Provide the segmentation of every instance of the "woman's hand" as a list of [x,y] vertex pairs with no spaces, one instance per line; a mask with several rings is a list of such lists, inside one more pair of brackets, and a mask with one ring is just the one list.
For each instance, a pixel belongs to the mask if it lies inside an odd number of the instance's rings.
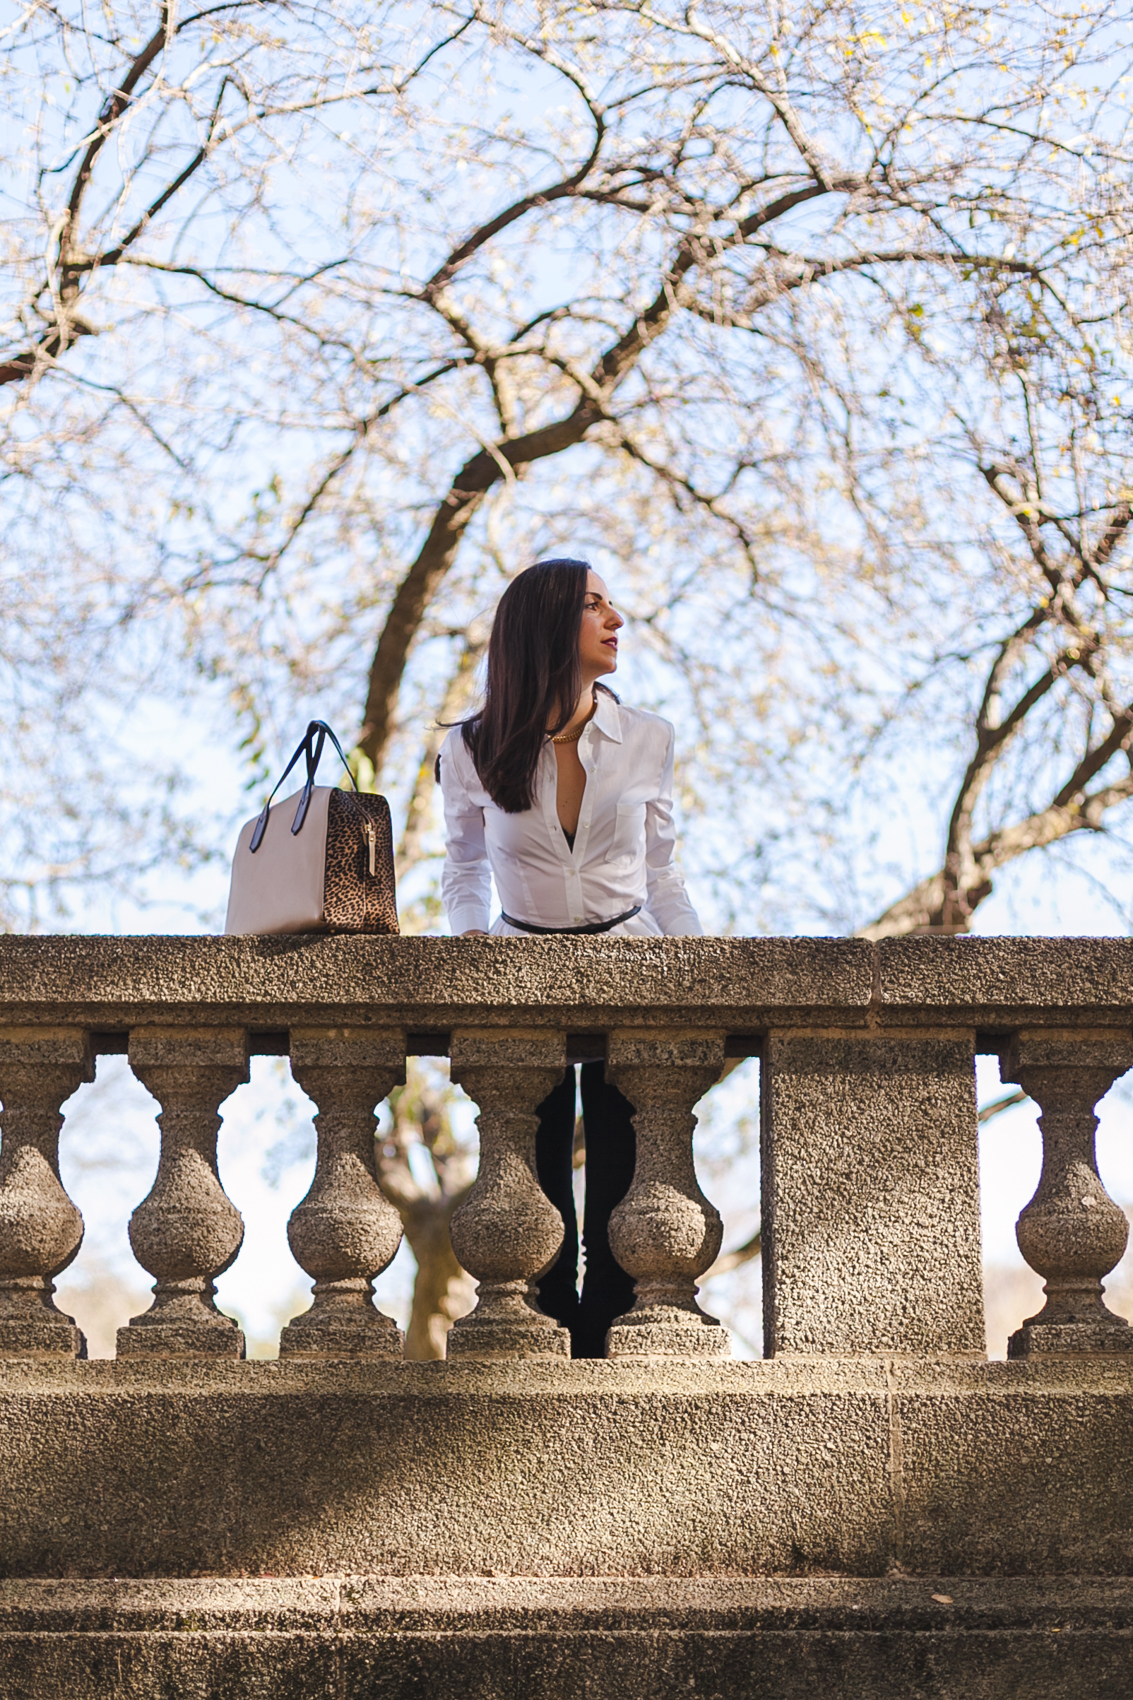
[[466,929],[459,937],[484,937],[489,936],[485,930],[481,929]]

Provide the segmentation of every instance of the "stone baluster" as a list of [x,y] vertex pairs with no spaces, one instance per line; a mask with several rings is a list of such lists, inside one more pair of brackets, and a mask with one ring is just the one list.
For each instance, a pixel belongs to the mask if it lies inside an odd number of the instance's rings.
[[53,1304],[54,1278],[74,1260],[83,1239],[83,1219],[61,1185],[58,1162],[59,1134],[63,1119],[59,1106],[83,1083],[94,1079],[94,1070],[87,1034],[72,1028],[1,1028],[0,1033],[0,1097],[3,1103],[0,1144],[0,1357],[85,1356],[85,1342],[77,1326]]
[[607,1356],[728,1356],[731,1349],[727,1331],[698,1307],[696,1278],[718,1257],[722,1236],[721,1216],[700,1191],[693,1163],[694,1105],[720,1077],[724,1064],[723,1035],[707,1032],[673,1033],[623,1030],[609,1036],[606,1074],[635,1107],[636,1163],[632,1187],[610,1218],[610,1245],[619,1263],[636,1281],[634,1310],[616,1320],[607,1337]]
[[129,1059],[133,1071],[160,1104],[161,1152],[153,1189],[133,1213],[129,1225],[130,1242],[138,1262],[156,1278],[152,1308],[117,1331],[118,1357],[146,1355],[244,1357],[244,1336],[235,1322],[214,1306],[215,1279],[235,1261],[243,1239],[243,1220],[223,1190],[217,1170],[217,1137],[221,1122],[218,1105],[249,1077],[247,1035],[239,1029],[187,1029],[151,1027],[130,1032]]
[[538,1308],[533,1285],[558,1255],[563,1236],[563,1220],[538,1183],[535,1164],[536,1107],[562,1079],[566,1065],[565,1035],[541,1030],[518,1031],[458,1030],[451,1041],[451,1075],[479,1105],[480,1155],[478,1178],[468,1198],[451,1219],[452,1246],[460,1263],[478,1282],[478,1303],[472,1314],[455,1322],[448,1338],[448,1355],[485,1358],[571,1355],[569,1334]]
[[392,1261],[402,1237],[401,1217],[377,1186],[375,1156],[375,1108],[405,1077],[405,1035],[393,1030],[310,1029],[291,1032],[292,1074],[318,1107],[315,1123],[318,1139],[317,1167],[310,1189],[289,1220],[288,1238],[294,1257],[314,1281],[312,1306],[282,1329],[279,1355],[290,1358],[402,1357],[404,1338],[392,1319],[374,1309],[373,1281]]
[[1046,1302],[1041,1312],[1026,1320],[1008,1341],[1008,1357],[1020,1358],[1049,1353],[1091,1353],[1133,1350],[1133,1329],[1104,1305],[1102,1279],[1122,1259],[1128,1239],[1128,1223],[1122,1210],[1109,1197],[1098,1174],[1095,1149],[1096,1103],[1133,1063],[1133,1044],[1125,1034],[1102,1035],[1035,1031],[1015,1034],[1004,1057],[1003,1079],[1020,1085],[1040,1106],[1039,1126],[1043,1137],[1043,1166],[1037,1190],[1018,1218],[1016,1237],[1025,1260],[1045,1281]]

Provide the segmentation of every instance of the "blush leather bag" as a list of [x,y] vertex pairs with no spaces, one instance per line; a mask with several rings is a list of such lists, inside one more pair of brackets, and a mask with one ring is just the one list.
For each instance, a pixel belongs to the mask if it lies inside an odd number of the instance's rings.
[[[317,931],[393,934],[399,933],[390,810],[384,796],[360,793],[337,737],[325,722],[313,720],[259,816],[242,826],[234,856],[225,932],[229,935],[293,934]],[[328,737],[350,775],[353,791],[315,784],[316,771]],[[306,759],[306,779],[302,789],[272,807],[274,796],[303,755]]]

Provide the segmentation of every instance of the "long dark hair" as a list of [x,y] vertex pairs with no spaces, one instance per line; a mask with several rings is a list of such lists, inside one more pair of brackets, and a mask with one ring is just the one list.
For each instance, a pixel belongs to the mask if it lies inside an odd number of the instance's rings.
[[519,813],[533,807],[535,774],[545,738],[564,729],[574,711],[581,691],[579,638],[590,566],[586,561],[552,558],[535,564],[517,575],[505,591],[497,607],[489,643],[485,700],[481,711],[461,723],[463,737],[484,788],[505,813]]

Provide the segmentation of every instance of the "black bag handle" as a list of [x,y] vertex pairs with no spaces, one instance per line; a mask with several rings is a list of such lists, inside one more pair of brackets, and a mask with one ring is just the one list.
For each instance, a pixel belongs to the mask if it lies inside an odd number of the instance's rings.
[[312,720],[283,773],[273,789],[256,824],[249,845],[249,853],[254,854],[262,843],[274,797],[302,756],[306,757],[306,779],[291,828],[292,833],[296,835],[301,831],[308,811],[318,766],[328,736],[350,777],[354,792],[358,791],[357,783],[340,743],[329,724],[320,720]]

